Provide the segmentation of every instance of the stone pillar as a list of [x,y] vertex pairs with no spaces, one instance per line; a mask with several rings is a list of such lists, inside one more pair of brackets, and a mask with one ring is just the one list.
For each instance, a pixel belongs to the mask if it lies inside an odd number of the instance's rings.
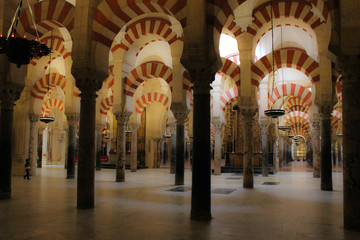
[[42,151],[43,141],[43,137],[44,127],[38,127],[38,140],[37,153],[38,157],[37,164],[37,168],[42,168]]
[[360,56],[353,56],[344,58],[347,65],[343,75],[342,89],[343,93],[343,153],[343,159],[344,203],[344,228],[353,230],[360,231],[360,153],[360,114],[358,114],[360,110],[360,93],[359,95],[360,87]]
[[261,142],[262,160],[262,176],[264,177],[268,177],[268,132],[269,124],[267,123],[260,123],[261,133]]
[[176,120],[176,154],[175,175],[175,185],[184,185],[184,175],[185,155],[185,140],[184,136],[185,132],[185,120],[187,116],[188,113],[186,108],[180,103],[173,103],[171,107],[172,110],[174,114],[174,116]]
[[221,130],[222,126],[220,122],[220,120],[214,120],[214,118],[212,122],[215,132],[215,151],[214,156],[215,154],[214,163],[214,175],[221,175]]
[[39,116],[34,114],[30,114],[29,119],[30,117],[30,134],[29,149],[29,153],[30,167],[31,167],[30,171],[30,175],[35,176],[36,174],[36,169],[38,153],[37,151],[38,143],[38,122]]
[[312,122],[312,133],[313,151],[313,177],[316,178],[320,178],[320,161],[321,157],[320,152],[321,151],[320,147],[320,122],[316,119],[315,121],[315,118]]
[[211,219],[211,172],[210,149],[210,83],[214,78],[215,74],[214,72],[202,73],[199,70],[198,74],[190,73],[194,82],[193,93],[194,100],[193,103],[193,151],[192,174],[192,191],[191,214],[191,219],[196,220],[204,220]]
[[320,108],[321,124],[320,128],[321,134],[321,186],[321,190],[328,191],[333,191],[332,178],[332,172],[331,149],[331,118],[332,108],[331,104],[323,104]]
[[96,124],[96,164],[95,162],[96,167],[96,171],[101,171],[101,159],[102,153],[101,155],[102,139],[102,134],[103,128],[104,128],[102,124]]
[[130,166],[131,172],[136,172],[137,170],[137,144],[138,134],[137,136],[138,129],[140,125],[141,124],[135,123],[130,123],[129,126],[132,132],[131,139],[131,157]]
[[246,188],[253,188],[254,184],[253,159],[253,125],[254,117],[256,113],[256,109],[255,107],[247,106],[240,106],[240,112],[244,119],[245,125],[244,144],[243,167],[243,187]]
[[170,125],[171,130],[170,134],[171,132],[170,155],[170,174],[175,174],[176,170],[176,123],[174,123]]
[[0,150],[1,154],[0,169],[0,199],[11,199],[11,181],[12,167],[13,133],[13,122],[14,102],[19,99],[22,87],[18,86],[14,84],[7,84],[4,86],[0,86],[0,99],[1,103],[0,124]]
[[76,133],[77,127],[76,123],[79,119],[79,115],[77,114],[71,113],[73,114],[67,114],[68,130],[68,147],[67,166],[67,179],[74,179],[75,177],[75,164],[76,144]]
[[94,208],[95,199],[94,198],[94,177],[95,173],[94,168],[96,154],[95,153],[95,128],[96,106],[96,91],[101,88],[102,83],[106,76],[95,76],[99,73],[94,72],[90,69],[85,69],[82,71],[76,72],[78,77],[75,78],[77,87],[80,89],[81,93],[79,137],[78,173],[77,190],[77,208],[84,209]]
[[125,172],[126,152],[126,125],[128,120],[131,113],[129,112],[119,112],[113,114],[116,116],[117,124],[117,153],[116,174],[116,182],[125,182]]

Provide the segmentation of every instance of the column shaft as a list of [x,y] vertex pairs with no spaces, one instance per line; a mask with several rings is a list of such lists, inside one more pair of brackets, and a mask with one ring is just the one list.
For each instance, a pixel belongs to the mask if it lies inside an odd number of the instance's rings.
[[0,199],[11,199],[11,183],[12,161],[12,153],[13,147],[12,142],[13,116],[13,112],[14,108],[12,102],[8,103],[6,100],[1,100],[1,106],[0,137],[0,150],[2,155],[0,163]]
[[130,114],[127,112],[121,112],[119,113],[115,113],[117,121],[117,153],[116,174],[116,182],[125,182],[125,176],[126,146],[126,124],[128,120]]
[[347,62],[349,66],[344,75],[342,84],[343,96],[343,135],[342,139],[343,151],[343,159],[344,203],[344,227],[347,229],[360,231],[360,153],[360,114],[358,114],[360,110],[360,72],[359,68],[360,64],[360,56],[355,57],[351,57]]
[[170,153],[171,157],[170,162],[170,174],[175,174],[176,170],[176,134],[172,134],[171,137],[171,149]]
[[94,208],[94,174],[95,152],[95,116],[96,98],[95,91],[91,89],[87,89],[88,92],[86,92],[82,90],[81,99],[80,121],[79,138],[79,145],[78,168],[78,180],[77,184],[78,188],[77,195],[77,208],[83,209]]
[[101,156],[102,156],[101,152],[102,138],[102,134],[103,126],[101,124],[97,124],[96,129],[96,171],[101,171]]
[[328,110],[328,106],[327,109],[322,113],[321,126],[321,190],[330,191],[334,190],[333,189],[332,180],[332,176],[331,145],[331,111]]
[[[211,173],[210,150],[210,90],[209,86],[194,86],[193,115],[193,152],[192,175],[192,188],[191,211],[191,219],[196,220],[202,220],[211,219]],[[197,90],[201,87],[201,92]]]
[[77,127],[76,125],[77,117],[73,115],[69,115],[71,116],[67,116],[68,120],[68,147],[67,166],[67,179],[74,179],[75,177],[75,159],[76,139],[76,131]]
[[262,175],[263,177],[267,177],[268,175],[268,130],[269,124],[260,124],[261,130],[261,135],[262,139],[261,143],[262,155]]
[[38,117],[39,116],[31,114],[33,115],[30,115],[30,133],[29,152],[29,157],[31,169],[30,170],[30,175],[35,176],[36,174],[36,167],[37,159],[38,153],[37,155],[38,139]]
[[131,147],[131,160],[130,164],[131,172],[136,172],[137,170],[137,128],[132,130]]
[[175,185],[184,185],[184,175],[185,155],[185,144],[184,135],[185,131],[184,126],[184,122],[180,120],[181,121],[177,121],[176,126],[176,157],[175,176]]
[[313,177],[316,178],[320,178],[320,169],[321,163],[320,165],[321,160],[321,156],[320,151],[321,151],[320,138],[320,122],[316,121],[313,121],[312,124],[312,130],[313,138],[312,136],[313,146]]
[[215,132],[215,147],[214,152],[215,150],[214,156],[215,154],[214,161],[214,175],[221,175],[221,126],[220,122],[217,122],[213,121],[213,124]]
[[255,110],[251,108],[245,108],[240,110],[242,115],[243,115],[245,124],[244,145],[243,167],[243,187],[246,188],[253,188],[254,184],[253,160],[253,118],[255,115]]

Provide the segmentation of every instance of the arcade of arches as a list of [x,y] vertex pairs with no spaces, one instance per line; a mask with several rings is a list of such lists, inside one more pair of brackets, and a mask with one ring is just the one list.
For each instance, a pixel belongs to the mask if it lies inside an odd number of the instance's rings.
[[[68,180],[77,177],[77,207],[83,209],[93,208],[95,204],[94,189],[94,173],[105,167],[116,169],[116,182],[126,182],[126,169],[136,172],[151,168],[169,168],[169,174],[174,174],[174,185],[184,185],[184,169],[192,168],[191,220],[211,220],[210,182],[211,176],[229,172],[243,173],[243,188],[254,188],[254,173],[259,172],[264,177],[287,169],[291,163],[302,162],[312,168],[314,178],[321,178],[321,190],[332,191],[332,169],[343,171],[344,185],[344,227],[350,229],[360,230],[360,168],[359,105],[360,4],[355,0],[342,1],[334,0],[223,0],[216,1],[192,0],[96,0],[92,1],[60,0],[30,0],[29,5],[24,1],[17,28],[17,34],[32,39],[36,36],[29,9],[33,12],[41,42],[46,43],[52,50],[51,56],[35,59],[19,68],[8,62],[4,53],[0,55],[1,124],[0,199],[11,199],[11,177],[22,175],[25,159],[30,158],[32,176],[36,177],[36,169],[50,165],[66,166]],[[18,0],[5,0],[0,2],[0,32],[6,33]],[[285,116],[273,119],[264,115],[264,109],[285,109]],[[55,116],[55,122],[46,124],[39,121],[40,116]],[[282,126],[290,126],[289,130],[282,131]]]

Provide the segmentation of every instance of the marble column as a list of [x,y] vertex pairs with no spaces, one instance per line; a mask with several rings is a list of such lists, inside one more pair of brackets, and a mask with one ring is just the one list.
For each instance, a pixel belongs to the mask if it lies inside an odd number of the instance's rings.
[[320,108],[321,123],[320,127],[321,135],[321,167],[320,165],[321,173],[321,190],[328,191],[333,191],[332,176],[331,145],[331,122],[332,104],[323,104]]
[[316,178],[320,178],[320,161],[321,157],[320,152],[321,151],[320,147],[320,122],[316,120],[313,120],[311,124],[312,124],[312,133],[313,151],[313,177]]
[[96,123],[96,164],[95,162],[96,167],[96,171],[101,171],[101,159],[102,153],[101,155],[102,139],[102,132],[104,127],[103,125],[98,123],[97,125]]
[[175,174],[175,185],[184,185],[184,175],[185,155],[185,140],[184,136],[185,132],[185,120],[187,116],[188,112],[187,111],[184,107],[183,105],[177,103],[173,103],[171,107],[172,110],[174,114],[174,116],[176,120],[176,153]]
[[170,157],[170,174],[175,174],[176,170],[176,123],[171,123],[170,127],[169,125],[171,137],[170,144],[170,149],[169,153]]
[[260,123],[261,133],[261,141],[262,159],[262,176],[264,177],[268,177],[268,138],[268,132],[269,124],[267,123]]
[[113,114],[116,116],[117,124],[117,153],[116,174],[116,182],[125,182],[125,173],[126,153],[126,125],[128,120],[131,113],[127,112],[118,112]]
[[79,119],[79,115],[74,113],[66,115],[68,124],[68,147],[67,166],[67,179],[74,179],[75,177],[75,164],[76,144],[76,135],[77,127],[76,123]]
[[35,176],[36,174],[36,169],[38,153],[37,154],[38,140],[38,122],[39,116],[35,114],[30,114],[29,119],[30,117],[30,134],[29,149],[29,153],[30,167],[31,167],[30,171],[30,175]]
[[137,146],[138,134],[137,136],[138,129],[140,125],[141,124],[135,123],[130,123],[129,126],[132,132],[131,139],[131,157],[130,166],[131,172],[136,172],[137,170]]
[[95,201],[94,194],[94,188],[95,184],[94,181],[95,174],[94,167],[96,154],[95,151],[95,128],[96,106],[96,91],[100,89],[103,81],[107,77],[101,76],[95,76],[99,73],[93,72],[89,69],[82,72],[76,72],[78,77],[75,77],[77,87],[81,90],[80,113],[79,140],[78,169],[77,186],[77,208],[84,209],[94,208]]
[[43,138],[43,133],[45,128],[43,127],[39,127],[38,130],[38,140],[37,151],[38,159],[37,164],[37,168],[42,168],[42,154]]
[[206,220],[211,219],[211,172],[210,149],[210,82],[214,79],[215,73],[210,72],[201,74],[199,70],[199,74],[194,75],[194,73],[190,73],[194,80],[193,95],[194,99],[193,104],[193,151],[192,174],[192,190],[191,213],[191,219],[196,220]]
[[22,87],[11,84],[7,84],[4,86],[0,86],[0,99],[1,103],[0,124],[0,150],[1,154],[0,169],[0,199],[11,199],[11,181],[12,167],[13,133],[13,120],[14,106],[14,102],[19,99]]
[[360,133],[360,108],[360,93],[359,95],[360,87],[360,56],[347,56],[343,59],[346,68],[343,72],[343,80],[342,84],[343,96],[343,135],[342,139],[343,143],[343,159],[344,203],[344,228],[353,230],[360,231]]
[[256,113],[256,109],[255,107],[247,106],[240,106],[240,112],[244,119],[245,125],[244,144],[243,167],[243,187],[246,188],[253,188],[254,184],[253,159],[253,125],[254,117]]
[[216,120],[215,122],[214,118],[212,122],[215,132],[215,151],[214,156],[215,154],[214,163],[214,175],[221,175],[221,130],[222,126],[221,125],[220,120]]

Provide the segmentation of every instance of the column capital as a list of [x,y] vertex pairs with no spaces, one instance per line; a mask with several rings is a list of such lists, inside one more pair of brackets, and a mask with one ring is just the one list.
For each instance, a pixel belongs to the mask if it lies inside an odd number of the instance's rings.
[[184,124],[185,121],[188,115],[189,111],[189,110],[186,105],[182,104],[184,103],[177,102],[173,102],[170,108],[174,115],[177,124]]
[[264,135],[268,133],[268,129],[270,125],[269,123],[260,122],[259,124],[261,131],[262,135]]
[[32,124],[35,123],[37,123],[39,118],[39,115],[35,114],[29,114],[29,119]]
[[67,113],[66,115],[68,123],[68,125],[72,125],[76,124],[77,121],[79,121],[80,115],[76,113]]
[[81,96],[90,95],[96,95],[96,91],[98,91],[101,87],[103,82],[108,76],[108,75],[102,72],[96,71],[95,69],[91,68],[82,68],[80,69],[75,69],[73,73],[73,74],[75,78],[76,85],[79,89],[81,92]]
[[330,103],[323,103],[319,108],[320,116],[322,120],[329,119],[331,119],[331,114],[333,110],[333,105]]
[[128,123],[129,118],[132,113],[130,112],[118,112],[113,114],[115,115],[117,122],[118,120],[118,124],[122,125],[126,125],[127,121]]
[[128,125],[129,129],[134,132],[135,131],[137,131],[140,126],[140,124],[136,122],[129,122]]
[[256,107],[252,106],[240,106],[240,112],[243,117],[245,122],[252,121],[255,116],[258,110]]
[[353,76],[353,75],[358,76],[360,75],[360,67],[359,69],[360,61],[360,55],[356,55],[352,56],[348,55],[342,55],[338,57],[338,63],[336,66],[337,70],[341,73],[343,77],[350,78],[354,77]]
[[0,85],[0,97],[1,105],[3,109],[13,109],[14,103],[16,101],[20,98],[21,93],[24,87],[17,84],[7,82],[7,83]]

